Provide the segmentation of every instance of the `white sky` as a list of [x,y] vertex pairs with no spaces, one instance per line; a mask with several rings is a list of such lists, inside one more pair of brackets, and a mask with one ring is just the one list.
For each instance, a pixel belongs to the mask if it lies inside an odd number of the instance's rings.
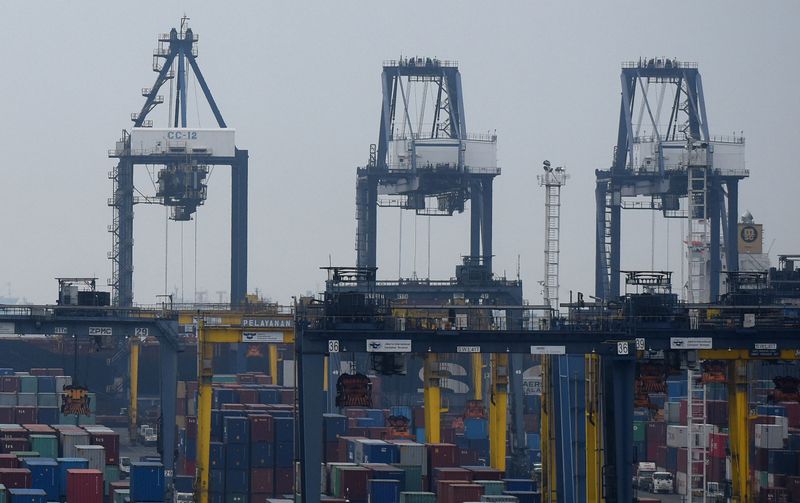
[[[0,23],[1,92],[0,123],[0,295],[11,293],[35,303],[52,303],[57,297],[55,276],[97,275],[103,283],[111,275],[109,226],[112,160],[106,154],[143,103],[141,88],[152,86],[151,56],[157,34],[170,30],[186,12],[199,39],[199,63],[229,126],[237,129],[237,144],[250,152],[249,286],[277,301],[324,288],[323,264],[352,265],[355,261],[355,167],[366,162],[369,144],[378,141],[381,61],[414,54],[460,61],[468,128],[474,132],[497,131],[502,174],[495,183],[495,272],[516,276],[518,255],[527,299],[539,303],[543,256],[543,190],[535,183],[543,158],[567,167],[572,177],[563,194],[561,301],[570,290],[594,293],[594,169],[609,167],[617,129],[621,61],[662,55],[700,63],[712,135],[743,131],[747,139],[746,161],[752,177],[741,186],[740,209],[749,209],[765,227],[766,243],[773,253],[799,253],[800,180],[795,144],[800,137],[799,2],[681,1],[669,3],[617,1],[400,2],[354,1],[325,2],[53,1],[4,1]],[[229,174],[220,166],[211,176],[208,202],[199,212],[197,287],[213,300],[229,285]],[[135,300],[150,303],[164,288],[164,208],[137,205],[135,223]],[[461,254],[468,252],[467,214],[433,221],[431,276],[451,277]],[[170,223],[168,285],[191,300],[194,289],[194,223],[183,224],[183,276],[181,272],[181,223]],[[623,213],[623,269],[649,269],[651,255],[649,214]],[[398,276],[398,209],[380,210],[378,266],[383,277]],[[679,223],[672,222],[668,246],[664,221],[655,219],[655,267],[679,270]],[[417,220],[417,275],[427,275],[427,219]],[[403,277],[412,275],[413,215],[405,213]],[[190,80],[191,125],[212,125],[206,107],[195,112],[194,83]],[[140,169],[136,184],[146,193],[154,192],[145,170]],[[151,114],[157,125],[166,125],[165,104]]]

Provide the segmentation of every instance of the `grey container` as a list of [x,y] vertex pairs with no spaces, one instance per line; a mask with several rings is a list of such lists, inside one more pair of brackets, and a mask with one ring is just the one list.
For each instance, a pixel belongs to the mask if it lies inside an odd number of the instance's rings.
[[88,468],[98,470],[103,474],[105,467],[105,450],[103,446],[95,445],[75,445],[76,457],[83,458],[88,460]]
[[35,393],[20,392],[17,396],[18,407],[19,406],[33,407],[37,406],[37,394]]
[[19,388],[20,392],[25,393],[38,393],[38,377],[29,375],[20,375],[19,378],[20,387]]
[[56,392],[59,393],[63,390],[64,386],[72,384],[72,376],[56,376],[55,379]]
[[58,398],[58,394],[54,393],[40,393],[37,395],[38,407],[57,407],[59,404]]
[[89,445],[90,441],[89,433],[83,432],[64,431],[60,433],[61,457],[83,457],[78,455],[76,448],[79,445]]
[[13,392],[0,392],[0,406],[8,407],[9,406],[14,407],[12,406],[17,406],[17,393]]

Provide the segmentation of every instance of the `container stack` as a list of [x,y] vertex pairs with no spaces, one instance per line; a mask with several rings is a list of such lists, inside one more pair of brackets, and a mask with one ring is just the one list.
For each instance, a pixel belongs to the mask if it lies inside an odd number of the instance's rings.
[[798,415],[800,404],[787,402],[779,405],[759,405],[755,411],[760,415],[751,419],[754,442],[751,463],[753,470],[753,486],[759,496],[759,501],[794,501],[792,494],[797,493],[800,486],[800,429],[800,419]]
[[[34,368],[29,372],[17,372],[9,368],[0,368],[0,424],[52,424],[67,423],[75,417],[66,417],[60,413],[60,394],[65,386],[72,384],[71,376],[64,376],[62,368]],[[96,424],[96,396],[90,392],[89,397],[90,416],[81,416],[80,424]]]

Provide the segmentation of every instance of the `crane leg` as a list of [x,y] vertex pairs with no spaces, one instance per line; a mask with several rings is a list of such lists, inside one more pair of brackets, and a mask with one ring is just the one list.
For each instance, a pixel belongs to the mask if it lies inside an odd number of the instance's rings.
[[600,389],[601,391],[599,356],[595,354],[586,354],[585,358],[586,364],[586,413],[585,425],[586,431],[586,503],[600,503],[602,496],[601,478],[602,456],[602,432],[600,402]]
[[202,321],[198,321],[198,403],[197,407],[198,431],[197,442],[196,491],[198,503],[209,503],[209,485],[211,426],[212,392],[213,364],[213,345],[205,340],[205,332]]
[[492,383],[489,410],[490,462],[492,468],[505,471],[506,467],[506,439],[508,428],[508,410],[509,358],[507,354],[492,354]]
[[137,338],[131,338],[130,343],[130,393],[129,416],[129,435],[131,443],[136,443],[137,438],[138,418],[138,377],[139,355],[140,346]]
[[478,353],[472,353],[472,369],[473,391],[473,400],[482,400],[483,396],[483,381],[482,358],[482,354]]
[[276,344],[268,344],[268,353],[270,372],[270,377],[273,385],[279,384],[278,379],[278,348]]
[[542,389],[540,435],[542,459],[542,501],[546,503],[557,503],[557,498],[556,488],[557,484],[554,414],[553,389],[551,371],[552,362],[550,356],[542,356],[541,365]]
[[733,492],[731,502],[736,503],[747,503],[751,502],[749,463],[749,431],[747,421],[749,412],[747,386],[747,360],[733,360],[728,362],[728,392],[729,426]]
[[441,405],[440,382],[440,374],[437,355],[432,353],[426,356],[424,367],[424,398],[425,420],[425,435],[427,443],[441,443]]

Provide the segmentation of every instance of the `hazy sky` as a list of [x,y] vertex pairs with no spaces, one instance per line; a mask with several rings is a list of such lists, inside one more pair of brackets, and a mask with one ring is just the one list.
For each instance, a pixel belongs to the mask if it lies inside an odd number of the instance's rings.
[[[3,63],[0,186],[0,295],[11,293],[35,303],[51,303],[57,298],[55,276],[98,276],[104,285],[111,272],[110,208],[112,160],[106,155],[143,102],[140,89],[153,85],[152,60],[157,34],[170,30],[185,12],[199,38],[199,63],[229,126],[237,129],[237,145],[250,151],[249,286],[280,302],[324,287],[323,264],[355,264],[355,168],[367,161],[369,144],[378,140],[381,61],[415,54],[457,60],[462,74],[467,124],[471,132],[497,131],[502,174],[495,183],[495,272],[516,276],[518,256],[527,299],[539,303],[543,256],[543,190],[535,182],[543,159],[566,166],[572,177],[563,192],[562,301],[570,290],[594,293],[594,169],[609,167],[617,131],[621,61],[662,55],[700,64],[712,135],[743,131],[747,139],[746,161],[752,177],[741,186],[740,209],[749,209],[765,227],[766,244],[774,254],[800,252],[797,146],[800,130],[800,57],[800,2],[678,1],[666,5],[653,2],[496,1],[317,2],[63,1],[9,0],[0,8],[0,59]],[[195,287],[195,241],[197,246],[197,285],[212,301],[229,288],[229,172],[219,166],[210,178],[208,203],[200,209],[195,240],[195,223],[169,223],[168,287],[191,300]],[[135,221],[135,301],[149,304],[164,290],[165,208],[137,205]],[[447,279],[468,247],[468,215],[433,219],[431,230],[431,277]],[[651,259],[650,215],[623,213],[623,269],[649,269]],[[379,275],[398,277],[399,209],[379,211]],[[404,213],[402,277],[427,275],[427,218],[417,218],[417,262],[413,262],[414,215]],[[655,218],[655,267],[680,271],[680,226]],[[190,81],[190,125],[213,125],[198,88]],[[145,193],[154,193],[146,168],[140,167],[136,186]],[[166,126],[166,105],[150,114],[156,125]]]

